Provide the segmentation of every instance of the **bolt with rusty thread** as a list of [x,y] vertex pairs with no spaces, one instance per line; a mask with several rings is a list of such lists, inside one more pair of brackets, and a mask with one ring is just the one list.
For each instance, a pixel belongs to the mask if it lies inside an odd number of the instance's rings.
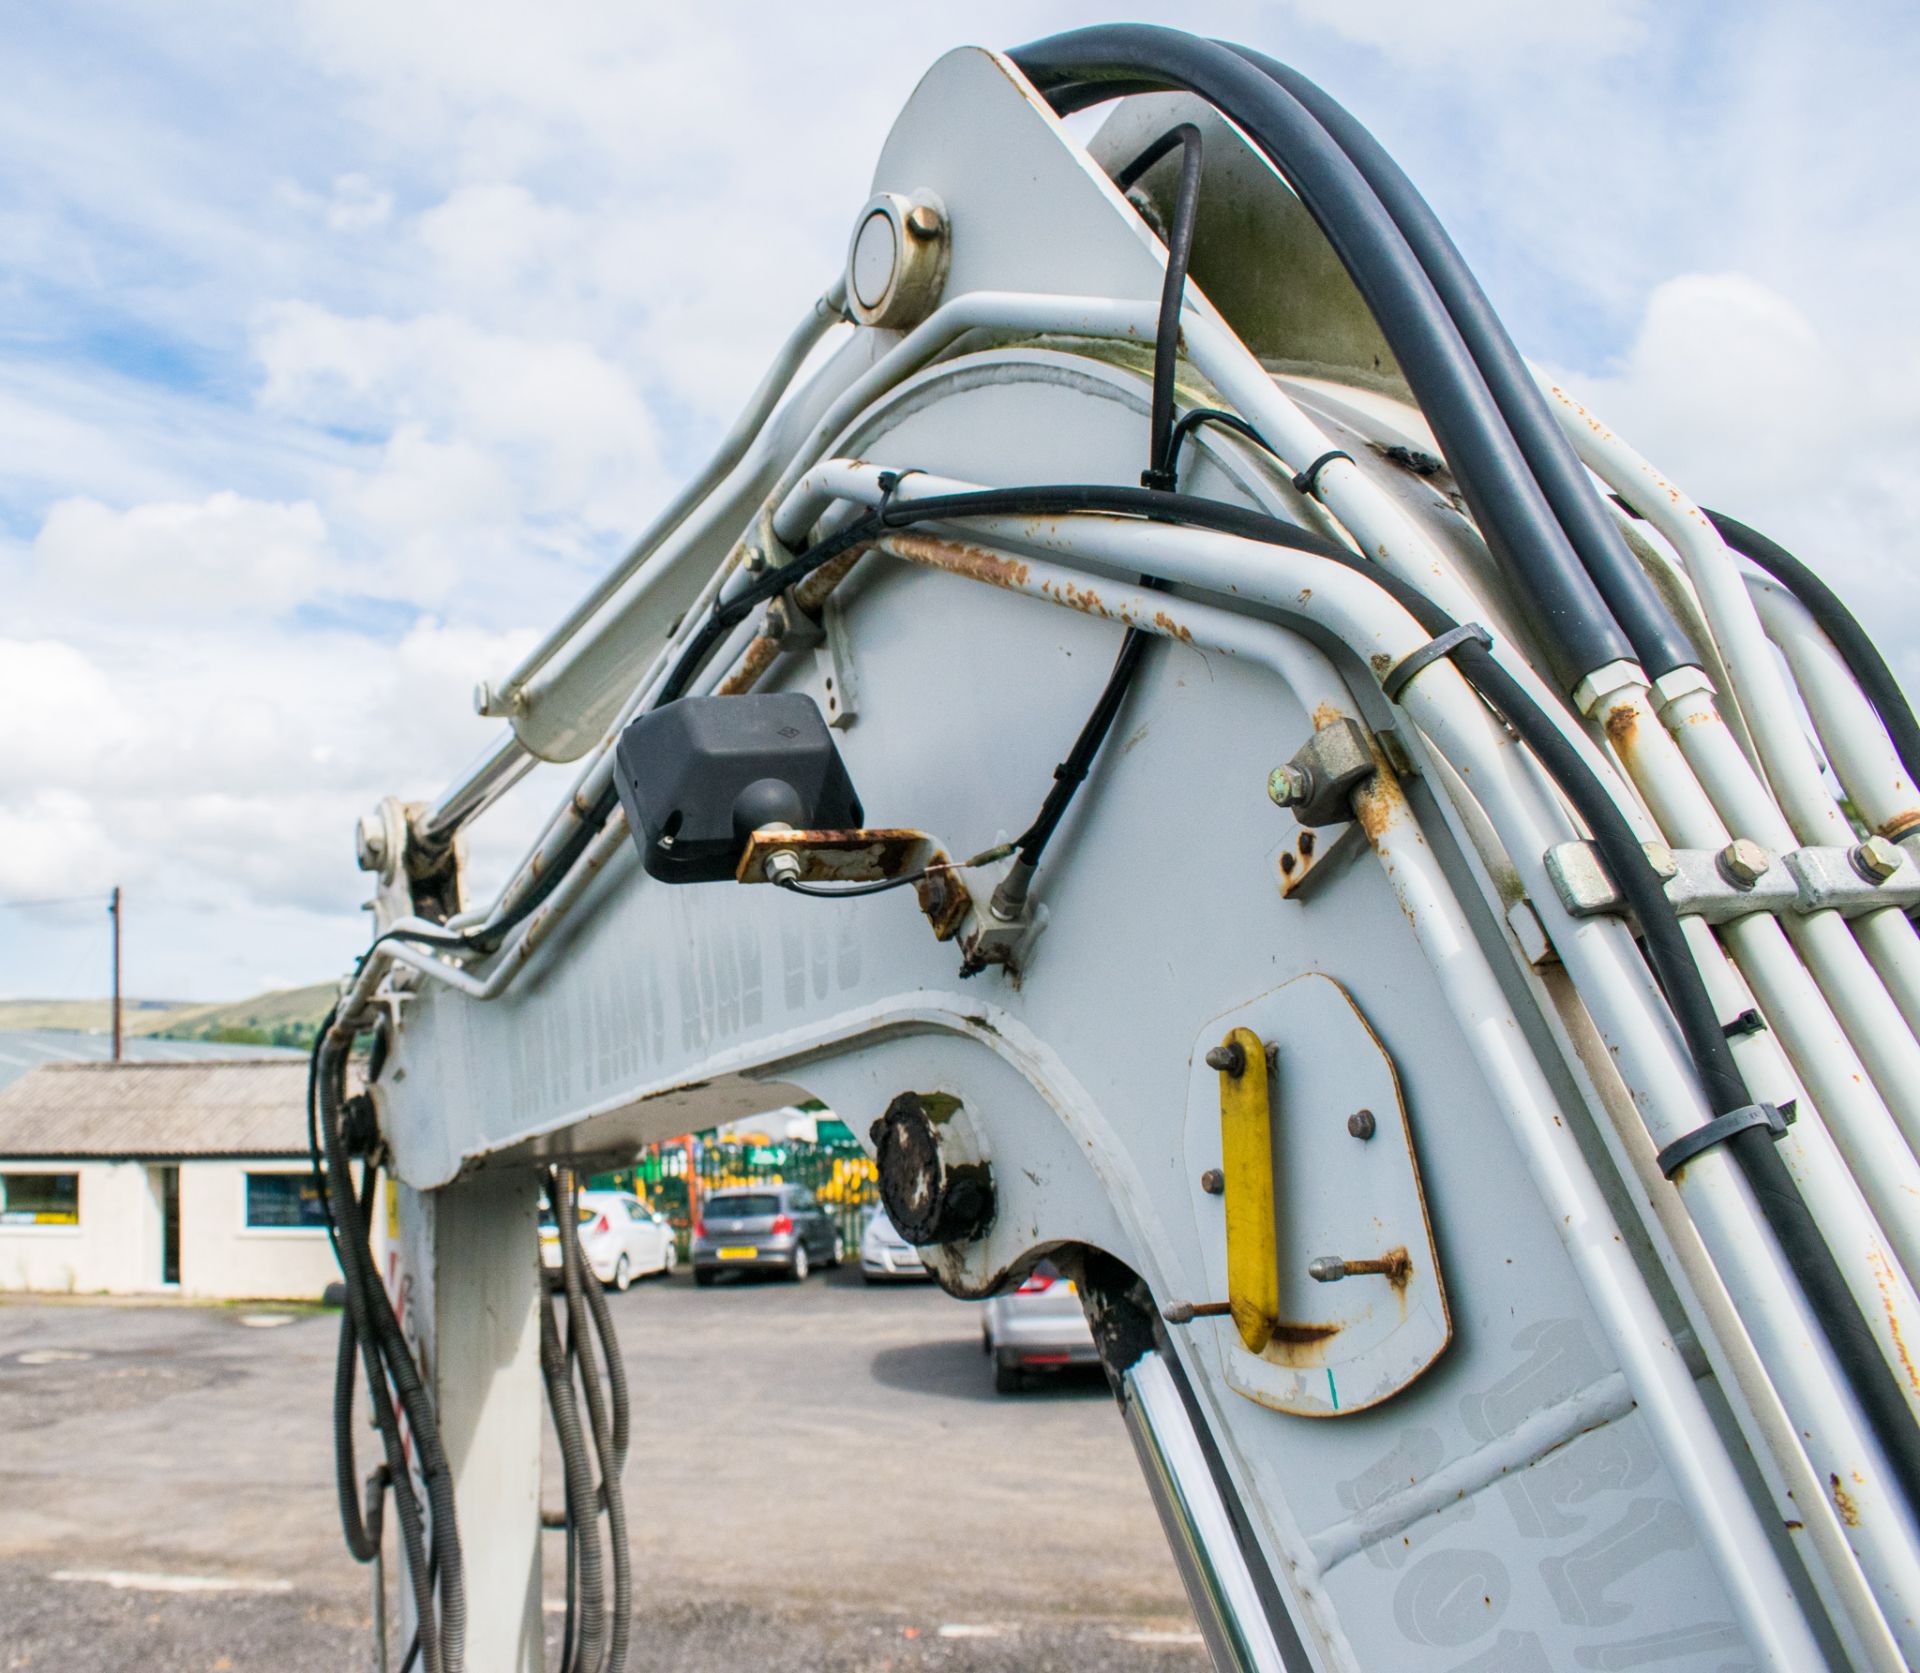
[[1350,1259],[1334,1256],[1317,1257],[1308,1264],[1308,1276],[1317,1282],[1326,1283],[1339,1281],[1351,1276],[1380,1275],[1395,1279],[1402,1277],[1410,1270],[1411,1260],[1404,1250],[1396,1250],[1384,1256]]

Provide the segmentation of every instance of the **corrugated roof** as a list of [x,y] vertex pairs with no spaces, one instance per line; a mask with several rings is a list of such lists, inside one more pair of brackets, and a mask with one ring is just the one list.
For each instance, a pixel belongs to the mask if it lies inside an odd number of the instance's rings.
[[45,1063],[0,1092],[0,1158],[100,1157],[282,1156],[306,1154],[305,1102],[307,1067],[301,1059],[253,1059],[154,1063]]
[[[0,1089],[26,1074],[33,1068],[48,1061],[108,1061],[112,1054],[109,1034],[58,1029],[0,1031]],[[125,1038],[123,1057],[132,1061],[204,1061],[258,1058],[303,1061],[306,1053],[279,1048],[130,1035]]]

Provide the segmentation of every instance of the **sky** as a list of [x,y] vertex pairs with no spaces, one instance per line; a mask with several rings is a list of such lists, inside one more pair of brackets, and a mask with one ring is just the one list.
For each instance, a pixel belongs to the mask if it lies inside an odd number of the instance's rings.
[[[890,122],[928,65],[956,44],[1005,46],[1112,16],[1083,4],[890,4],[883,12],[754,3],[672,7],[556,0],[288,0],[287,4],[13,0],[0,143],[0,901],[75,901],[0,912],[0,996],[93,996],[107,985],[106,890],[125,888],[129,993],[206,1001],[336,976],[368,938],[352,826],[384,793],[429,798],[496,734],[470,705],[614,559],[717,440],[783,337],[835,272]],[[1305,70],[1370,125],[1437,207],[1521,345],[1699,498],[1770,531],[1842,587],[1909,681],[1919,675],[1920,223],[1911,158],[1920,14],[1892,4],[1645,4],[1638,0],[1291,0],[1141,8],[1132,15],[1246,42]],[[476,831],[476,883],[499,878],[554,785],[548,771]]]

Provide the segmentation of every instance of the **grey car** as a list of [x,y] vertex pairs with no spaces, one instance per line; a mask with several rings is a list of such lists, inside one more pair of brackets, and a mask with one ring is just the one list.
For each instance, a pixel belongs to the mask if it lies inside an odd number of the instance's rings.
[[993,1358],[995,1391],[1009,1394],[1023,1389],[1028,1373],[1098,1363],[1099,1354],[1075,1286],[1050,1260],[1043,1259],[1014,1291],[988,1299],[982,1315],[982,1351]]
[[839,1266],[844,1251],[837,1226],[809,1189],[791,1184],[717,1189],[702,1198],[691,1245],[691,1260],[696,1284],[711,1285],[724,1271],[778,1271],[802,1281],[814,1266]]

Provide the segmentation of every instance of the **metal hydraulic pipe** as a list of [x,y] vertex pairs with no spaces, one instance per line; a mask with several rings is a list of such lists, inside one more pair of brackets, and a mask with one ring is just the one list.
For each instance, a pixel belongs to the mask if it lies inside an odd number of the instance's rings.
[[683,487],[618,564],[609,570],[490,696],[487,712],[510,712],[513,700],[650,556],[682,525],[690,514],[740,462],[814,348],[832,327],[845,321],[845,278],[841,275],[819,297],[782,346],[748,402],[703,469]]
[[535,758],[525,749],[511,729],[505,730],[419,818],[416,834],[429,845],[446,841],[458,828],[496,802],[535,766]]

